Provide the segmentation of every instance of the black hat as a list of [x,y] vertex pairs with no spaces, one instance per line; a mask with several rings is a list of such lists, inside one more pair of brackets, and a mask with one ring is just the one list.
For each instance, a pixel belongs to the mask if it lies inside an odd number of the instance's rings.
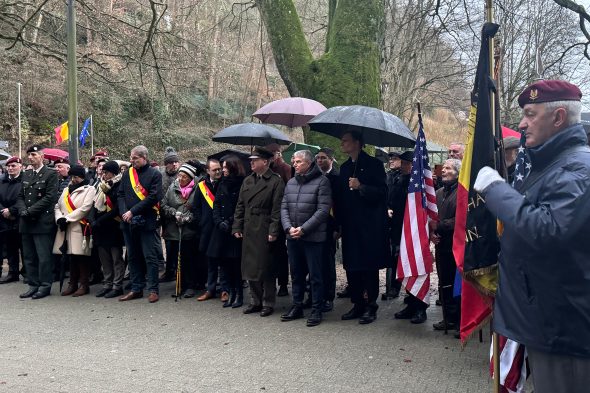
[[175,162],[179,162],[179,157],[176,151],[173,147],[167,147],[165,151],[164,160],[164,164],[170,164]]
[[29,153],[37,152],[41,152],[43,150],[43,146],[39,145],[31,145],[26,151],[27,155]]
[[400,152],[396,151],[390,151],[389,153],[388,151],[388,156],[390,159],[393,158],[400,158],[401,154]]
[[68,173],[69,176],[76,176],[84,179],[86,174],[84,167],[83,167],[79,165],[72,165],[69,170]]
[[414,157],[414,153],[411,151],[405,151],[399,155],[399,157],[402,161],[411,162],[413,161]]
[[268,160],[274,156],[274,153],[262,147],[255,147],[253,152],[251,156],[248,158],[252,159],[259,158]]
[[103,172],[106,171],[107,171],[115,175],[119,174],[120,168],[117,162],[112,160],[111,161],[107,161],[103,166],[102,168]]

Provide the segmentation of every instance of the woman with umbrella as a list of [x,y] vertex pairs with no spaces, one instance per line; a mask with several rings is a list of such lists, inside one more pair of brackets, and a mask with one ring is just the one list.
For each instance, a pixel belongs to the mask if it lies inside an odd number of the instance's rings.
[[181,263],[179,267],[181,270],[181,293],[184,293],[184,298],[193,298],[196,294],[196,283],[197,265],[196,261],[192,260],[198,256],[198,233],[196,225],[193,221],[193,215],[191,211],[194,202],[196,187],[195,178],[197,174],[197,167],[186,163],[180,166],[177,177],[172,183],[168,189],[162,201],[161,208],[163,213],[166,218],[163,230],[163,236],[165,240],[179,244],[175,247],[179,249]]
[[207,252],[207,257],[217,259],[226,278],[229,290],[229,298],[222,306],[236,308],[243,306],[243,291],[241,269],[241,240],[232,236],[231,231],[236,206],[241,186],[245,176],[245,169],[240,159],[233,154],[222,158],[223,177],[216,193],[213,208],[213,218],[214,226]]
[[86,218],[92,209],[96,192],[95,188],[89,185],[84,168],[78,165],[72,165],[68,173],[71,178],[70,183],[63,191],[55,207],[55,218],[58,229],[53,248],[53,253],[69,256],[70,264],[70,279],[68,287],[61,295],[66,296],[72,295],[76,297],[85,295],[89,293],[90,257],[92,248],[90,223]]

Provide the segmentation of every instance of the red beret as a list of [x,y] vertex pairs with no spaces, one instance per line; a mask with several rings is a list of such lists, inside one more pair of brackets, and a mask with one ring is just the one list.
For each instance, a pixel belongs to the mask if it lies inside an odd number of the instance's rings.
[[95,154],[96,157],[103,156],[103,157],[108,155],[108,152],[105,150],[98,150]]
[[6,161],[6,165],[13,163],[17,163],[22,164],[22,162],[21,158],[14,156],[12,157],[11,157]]
[[527,104],[561,101],[580,101],[582,96],[580,89],[577,86],[565,81],[559,80],[541,80],[530,85],[519,95],[518,100],[519,105],[522,109]]
[[67,158],[57,158],[54,162],[54,164],[70,164],[69,159]]

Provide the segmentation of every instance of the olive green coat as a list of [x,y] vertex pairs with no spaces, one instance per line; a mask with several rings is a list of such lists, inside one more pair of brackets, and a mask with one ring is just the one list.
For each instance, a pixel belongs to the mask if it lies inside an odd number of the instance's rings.
[[277,273],[277,268],[273,262],[272,254],[276,243],[268,242],[268,235],[278,236],[281,229],[280,209],[284,191],[284,183],[279,175],[268,169],[258,180],[255,172],[246,177],[241,187],[235,212],[232,233],[243,233],[242,252],[242,279],[258,281],[275,278]]

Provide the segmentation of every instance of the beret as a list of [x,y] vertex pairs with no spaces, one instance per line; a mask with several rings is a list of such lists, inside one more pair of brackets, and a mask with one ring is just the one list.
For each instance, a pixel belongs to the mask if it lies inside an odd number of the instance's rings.
[[522,109],[526,104],[530,104],[559,101],[580,101],[582,96],[580,89],[577,86],[565,81],[559,80],[540,80],[530,85],[519,95],[518,100],[519,105]]
[[6,162],[6,165],[13,163],[17,163],[22,164],[22,161],[20,157],[12,156],[14,157],[10,157]]

